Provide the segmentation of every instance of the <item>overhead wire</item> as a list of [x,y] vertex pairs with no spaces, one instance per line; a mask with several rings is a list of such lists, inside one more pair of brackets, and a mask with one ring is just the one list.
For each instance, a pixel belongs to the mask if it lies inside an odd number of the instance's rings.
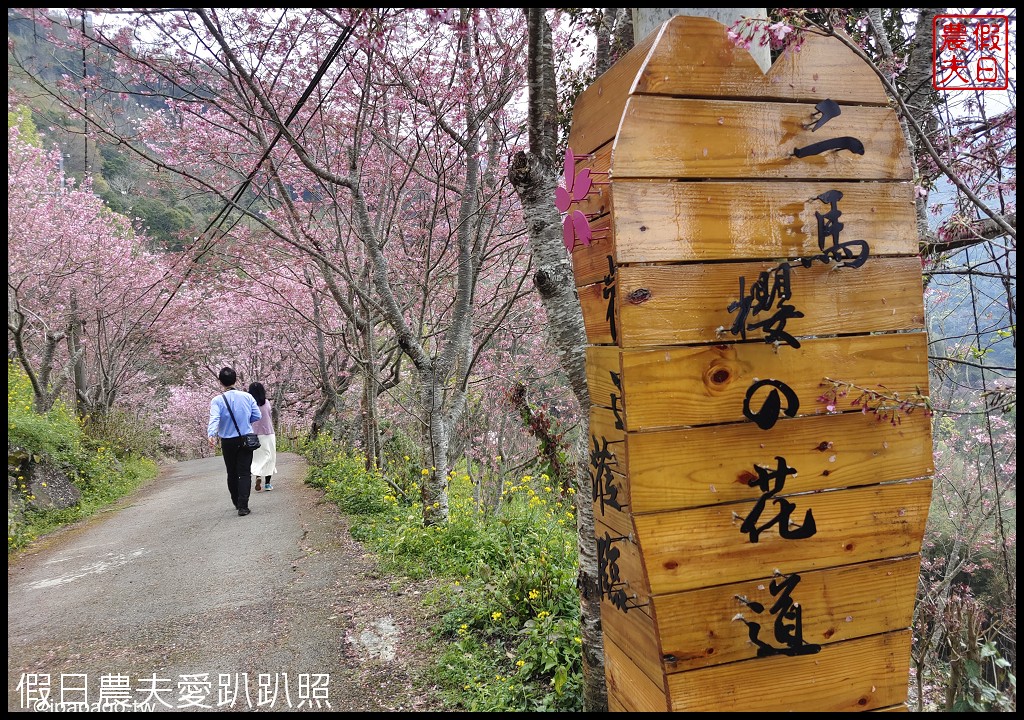
[[[214,225],[222,226],[233,209],[249,187],[262,166],[284,134],[284,128],[279,127],[275,135],[252,170],[238,188],[231,199],[210,222],[200,235],[201,237],[210,231]],[[330,67],[353,32],[353,27],[349,24],[321,63],[316,74],[312,79],[283,124],[285,128],[293,121],[318,85]],[[214,238],[208,240],[208,247],[204,248],[192,261],[197,262],[211,249]],[[253,199],[246,208],[247,211],[257,199]],[[322,98],[317,106],[322,107]]]

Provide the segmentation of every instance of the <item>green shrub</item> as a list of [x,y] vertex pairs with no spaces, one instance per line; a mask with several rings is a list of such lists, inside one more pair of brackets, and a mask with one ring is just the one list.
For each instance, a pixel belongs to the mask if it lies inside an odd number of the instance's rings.
[[303,452],[309,464],[308,483],[324,490],[327,498],[336,503],[345,512],[355,515],[371,515],[384,513],[390,506],[386,500],[389,487],[380,471],[366,471],[364,456],[345,453],[329,436],[321,435],[305,445]]
[[93,446],[111,448],[119,455],[132,455],[148,457],[159,457],[160,431],[158,427],[145,425],[143,421],[133,414],[114,408],[103,415],[90,417],[85,423],[85,432]]
[[384,438],[382,445],[383,464],[384,470],[395,485],[400,494],[408,496],[413,492],[413,486],[417,484],[420,478],[423,465],[419,449],[414,441],[400,428],[391,423],[382,428],[382,434]]
[[58,463],[72,464],[81,451],[84,434],[81,426],[73,413],[58,399],[47,413],[39,414],[34,407],[34,393],[28,377],[20,367],[8,361],[8,438],[9,448],[21,448],[34,455],[45,455]]
[[158,473],[156,463],[149,459],[131,458],[121,461],[108,454],[107,458],[97,457],[87,460],[76,483],[83,493],[78,504],[64,509],[26,510],[22,520],[12,525],[10,512],[8,530],[9,552],[24,548],[34,540],[61,527],[86,518],[135,490]]

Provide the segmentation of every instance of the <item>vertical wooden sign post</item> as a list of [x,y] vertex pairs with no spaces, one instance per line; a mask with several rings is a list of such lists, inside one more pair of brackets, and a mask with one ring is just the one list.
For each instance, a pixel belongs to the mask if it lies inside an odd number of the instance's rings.
[[564,185],[557,193],[588,334],[588,374],[593,404],[590,453],[603,603],[602,615],[610,709],[622,711],[827,711],[905,709],[919,552],[931,495],[932,451],[929,419],[923,409],[879,417],[858,405],[858,390],[826,398],[830,379],[901,398],[927,394],[927,351],[911,170],[899,123],[874,75],[836,41],[812,37],[764,74],[746,52],[728,41],[725,27],[707,18],[676,17],[664,24],[585,91],[575,105]]

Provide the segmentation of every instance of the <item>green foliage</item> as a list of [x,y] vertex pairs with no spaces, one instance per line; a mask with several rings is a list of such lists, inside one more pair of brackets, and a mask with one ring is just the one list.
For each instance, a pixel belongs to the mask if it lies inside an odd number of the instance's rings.
[[189,210],[177,205],[171,205],[167,201],[144,197],[135,199],[132,203],[132,212],[140,217],[144,226],[144,232],[169,250],[181,250],[182,246],[177,234],[184,229],[192,226],[193,219]]
[[1015,712],[1016,679],[1011,663],[999,654],[996,644],[988,641],[973,649],[972,656],[963,660],[959,672],[952,673],[959,681],[956,687],[951,689],[949,707],[952,712]]
[[94,445],[115,448],[119,455],[133,454],[144,457],[157,457],[160,453],[159,447],[161,435],[158,427],[145,424],[139,417],[115,407],[103,415],[88,417],[84,422],[86,433]]
[[[428,601],[436,606],[437,622],[433,630],[442,648],[431,676],[449,702],[471,711],[582,711],[582,667],[574,510],[561,499],[557,488],[547,475],[505,481],[500,506],[489,512],[476,503],[469,475],[455,469],[449,476],[449,520],[445,525],[424,526],[418,481],[409,480],[410,498],[404,498],[379,472],[366,472],[361,456],[348,453],[327,438],[319,438],[305,445],[303,453],[309,464],[308,483],[325,491],[326,496],[347,512],[359,515],[351,533],[377,553],[385,571],[417,578],[432,577],[438,585]],[[430,469],[419,468],[419,476]]]
[[411,438],[397,425],[389,424],[381,429],[384,439],[382,443],[382,452],[385,470],[400,492],[408,496],[419,480],[422,466],[419,449],[415,441]]
[[64,526],[86,518],[135,490],[157,474],[157,466],[153,461],[145,458],[132,457],[121,460],[104,448],[100,448],[95,455],[86,454],[77,469],[78,475],[75,481],[82,493],[80,503],[69,508],[45,510],[26,510],[23,521],[13,523],[9,512],[9,552],[26,547],[35,539]]
[[355,515],[369,515],[380,514],[388,510],[388,487],[379,471],[366,471],[364,457],[342,452],[329,436],[321,435],[306,446],[307,458],[315,458],[320,464],[310,463],[309,484],[324,490],[327,498],[338,505],[345,512]]
[[103,162],[103,173],[108,179],[117,176],[130,174],[132,170],[128,156],[117,147],[109,144],[102,144],[100,147],[100,152]]
[[[56,467],[66,474],[81,492],[80,503],[69,508],[44,510],[32,509],[27,503],[34,498],[28,495],[23,477],[9,478],[8,553],[28,546],[35,539],[62,526],[85,518],[131,492],[156,475],[157,469],[155,462],[128,451],[134,438],[138,438],[142,431],[134,429],[127,439],[112,434],[98,438],[91,436],[60,400],[46,414],[37,413],[32,406],[33,393],[29,380],[21,369],[8,361],[8,429],[9,449],[17,448],[42,462]],[[104,425],[106,432],[112,432],[117,425]]]
[[303,454],[303,449],[306,443],[305,435],[300,431],[293,427],[282,425],[275,428],[276,432],[277,453],[293,452],[299,454]]
[[21,140],[35,147],[42,147],[42,142],[35,124],[33,121],[30,109],[25,106],[19,106],[12,111],[8,111],[8,127],[18,127],[19,131],[19,136]]
[[29,379],[19,366],[9,360],[8,365],[8,438],[9,448],[20,448],[34,455],[45,455],[60,464],[71,465],[81,452],[84,435],[82,428],[71,410],[59,400],[45,413],[37,413],[34,408],[34,393]]

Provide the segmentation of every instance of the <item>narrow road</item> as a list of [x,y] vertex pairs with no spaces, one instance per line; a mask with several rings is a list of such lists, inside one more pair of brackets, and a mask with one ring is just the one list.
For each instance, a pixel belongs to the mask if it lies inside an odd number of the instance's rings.
[[303,483],[305,464],[297,455],[281,454],[273,492],[252,493],[249,516],[239,518],[227,493],[224,464],[219,457],[169,464],[155,481],[108,511],[45,539],[8,563],[8,710],[71,708],[103,702],[156,710],[349,711],[422,711],[438,709],[414,687],[416,674],[429,653],[420,591],[398,580],[375,575],[373,559],[349,534],[345,519],[313,489]]

